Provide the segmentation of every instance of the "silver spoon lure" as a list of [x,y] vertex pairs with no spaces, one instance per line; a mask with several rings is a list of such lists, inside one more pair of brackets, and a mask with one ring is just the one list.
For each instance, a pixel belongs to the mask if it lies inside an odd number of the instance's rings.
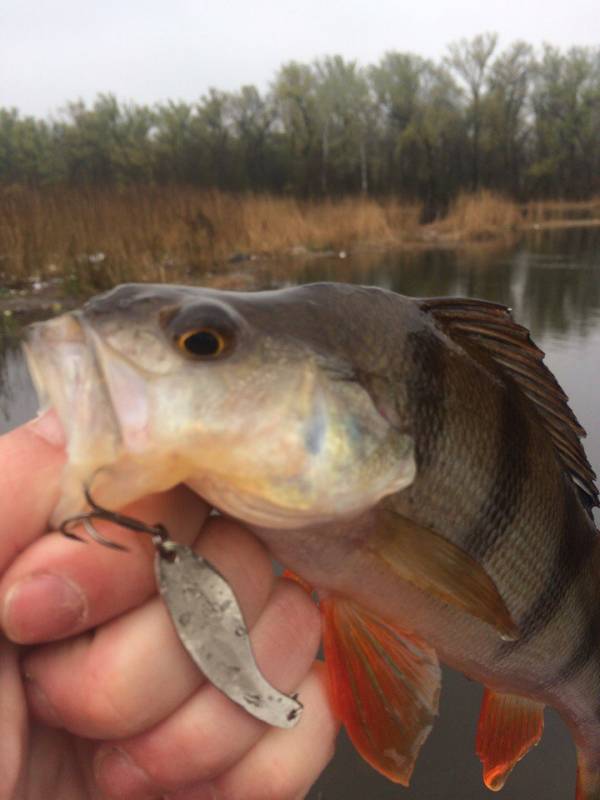
[[256,718],[276,727],[290,728],[297,724],[304,708],[295,695],[287,695],[277,690],[264,678],[255,661],[246,624],[235,594],[225,579],[209,561],[196,554],[190,547],[173,541],[163,525],[152,526],[134,518],[98,506],[86,488],[85,495],[91,511],[65,520],[60,527],[62,533],[72,539],[83,541],[71,528],[81,523],[91,539],[105,546],[121,550],[128,549],[100,534],[93,524],[94,520],[106,520],[136,532],[150,534],[155,548],[154,566],[157,585],[179,639],[194,662],[212,684]]

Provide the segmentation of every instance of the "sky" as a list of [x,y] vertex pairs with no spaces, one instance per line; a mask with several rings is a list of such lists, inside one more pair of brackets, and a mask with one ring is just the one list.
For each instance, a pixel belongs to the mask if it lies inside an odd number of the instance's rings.
[[250,82],[265,90],[281,65],[291,60],[307,62],[325,55],[340,54],[363,65],[377,62],[387,50],[407,51],[438,60],[451,42],[491,30],[500,34],[500,49],[520,38],[538,47],[545,41],[565,49],[574,45],[600,46],[600,23],[598,0],[421,0],[203,0],[37,0],[0,0],[0,107],[15,107],[25,114],[55,117],[68,101],[82,99],[89,103],[100,92],[111,92],[124,101],[152,104],[166,99],[195,101],[211,87],[233,91]]

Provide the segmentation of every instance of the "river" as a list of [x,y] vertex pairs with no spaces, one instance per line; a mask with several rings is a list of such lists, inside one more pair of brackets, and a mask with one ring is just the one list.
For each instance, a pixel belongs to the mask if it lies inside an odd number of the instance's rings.
[[[546,352],[546,362],[570,397],[572,408],[587,432],[586,451],[594,469],[600,474],[600,426],[597,419],[600,406],[600,228],[579,228],[532,233],[514,249],[426,250],[414,253],[389,254],[375,253],[357,258],[314,258],[292,269],[261,269],[261,286],[333,280],[372,284],[415,296],[456,295],[478,297],[501,302],[513,307],[515,319],[529,327],[535,342]],[[440,717],[420,757],[409,791],[383,780],[354,755],[349,745],[342,739],[335,759],[308,797],[312,800],[393,800],[482,800],[491,796],[482,786],[480,765],[474,753],[474,739],[482,688],[446,669],[444,676]],[[554,712],[547,712],[543,742],[515,769],[503,791],[503,800],[523,800],[539,796],[549,800],[570,800],[574,797],[575,761],[572,741]],[[14,315],[0,329],[0,434],[34,415],[36,402],[18,346],[19,315]]]

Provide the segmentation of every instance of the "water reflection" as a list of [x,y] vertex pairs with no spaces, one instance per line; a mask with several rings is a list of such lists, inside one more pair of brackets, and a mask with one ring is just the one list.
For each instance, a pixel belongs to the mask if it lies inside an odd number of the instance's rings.
[[529,327],[536,337],[572,334],[585,337],[598,323],[600,312],[600,229],[575,229],[566,231],[549,231],[533,234],[515,249],[484,248],[457,250],[439,249],[413,253],[387,254],[375,253],[356,259],[314,259],[294,273],[293,279],[282,269],[271,271],[268,281],[293,283],[332,280],[376,285],[406,294],[418,296],[453,295],[473,296],[503,302],[512,307],[517,318]]
[[581,228],[534,231],[528,233],[528,240],[529,248],[537,254],[547,259],[550,263],[555,259],[568,259],[572,256],[575,262],[583,266],[593,267],[598,265],[598,254],[600,247],[600,227],[588,228]]
[[[600,229],[585,229],[535,233],[514,250],[494,249],[454,251],[440,250],[395,255],[372,253],[360,259],[313,259],[301,266],[295,261],[293,277],[289,265],[259,270],[258,281],[261,286],[327,280],[374,284],[415,296],[468,295],[500,301],[513,307],[517,318],[530,327],[535,338],[547,353],[547,361],[570,396],[573,408],[590,435],[585,447],[594,468],[600,472],[600,432],[596,423],[600,400],[600,388],[597,378],[600,368]],[[347,743],[342,743],[336,759],[311,792],[309,800],[412,800],[455,800],[482,800],[490,795],[482,786],[480,767],[472,749],[481,689],[453,673],[445,672],[441,716],[419,762],[410,791],[406,791],[382,779],[355,757]],[[540,797],[556,800],[573,797],[575,774],[573,747],[567,732],[554,715],[548,713],[543,743],[520,764],[501,795],[506,800]],[[34,413],[35,402],[14,331],[0,332],[0,431],[10,429]]]
[[9,332],[0,328],[0,433],[13,428],[34,416],[37,408],[37,401],[22,354],[20,343],[14,331]]

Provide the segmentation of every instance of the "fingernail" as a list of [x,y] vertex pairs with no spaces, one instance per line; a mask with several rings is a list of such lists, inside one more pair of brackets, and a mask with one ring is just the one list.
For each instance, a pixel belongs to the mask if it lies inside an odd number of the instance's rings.
[[110,797],[119,798],[128,798],[128,800],[144,800],[144,798],[154,798],[163,794],[151,780],[145,771],[135,764],[127,753],[119,748],[112,747],[110,748],[100,748],[94,760],[94,770],[97,782],[102,791]]
[[27,697],[28,708],[41,720],[45,723],[54,727],[62,727],[62,722],[54,707],[48,699],[46,694],[33,677],[26,673],[24,674],[24,684]]
[[28,423],[28,429],[35,434],[54,447],[64,447],[66,440],[64,430],[55,411],[52,409],[40,413],[35,419]]
[[2,627],[10,639],[23,644],[63,637],[71,633],[80,626],[87,614],[87,606],[85,597],[79,587],[62,577],[46,573],[29,576],[22,579],[12,586],[5,597],[2,616]]

